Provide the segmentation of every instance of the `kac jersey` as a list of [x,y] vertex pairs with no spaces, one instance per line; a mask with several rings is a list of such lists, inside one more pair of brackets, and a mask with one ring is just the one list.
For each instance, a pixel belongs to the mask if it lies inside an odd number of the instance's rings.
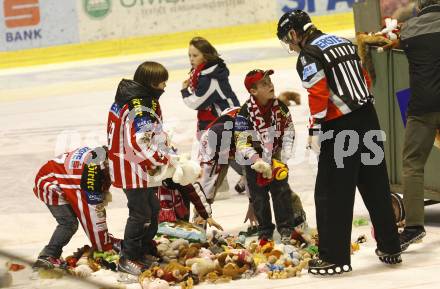
[[49,161],[41,167],[35,179],[35,185],[33,190],[36,197],[48,205],[56,206],[69,204],[80,222],[93,247],[101,251],[111,250],[112,246],[108,233],[105,208],[103,204],[103,193],[95,183],[102,183],[97,179],[101,173],[98,165],[92,164],[87,165],[88,161],[92,158],[92,150],[87,147],[82,147],[71,152],[65,153]]

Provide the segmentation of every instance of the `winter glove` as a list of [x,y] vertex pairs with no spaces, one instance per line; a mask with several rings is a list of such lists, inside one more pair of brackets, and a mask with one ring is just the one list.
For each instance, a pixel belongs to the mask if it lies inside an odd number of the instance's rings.
[[271,165],[261,159],[258,159],[252,166],[251,164],[251,168],[255,170],[256,172],[261,173],[263,178],[270,179],[272,178],[272,170]]

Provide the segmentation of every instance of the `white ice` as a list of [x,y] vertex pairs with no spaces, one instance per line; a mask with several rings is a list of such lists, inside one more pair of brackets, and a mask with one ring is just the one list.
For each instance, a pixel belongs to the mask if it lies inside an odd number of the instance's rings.
[[[106,123],[108,109],[113,100],[118,82],[123,77],[130,78],[138,64],[146,60],[155,60],[164,64],[170,71],[170,80],[161,101],[166,126],[174,130],[174,141],[182,152],[190,152],[194,146],[196,112],[185,107],[180,96],[181,82],[187,78],[188,62],[186,49],[152,54],[110,58],[0,71],[0,185],[0,249],[33,261],[48,241],[55,227],[55,221],[43,203],[36,199],[32,191],[35,174],[45,161],[64,151],[83,145],[93,146],[106,143]],[[353,228],[352,240],[365,233],[368,240],[352,257],[353,273],[331,278],[321,278],[307,275],[304,271],[303,277],[284,280],[269,280],[263,275],[247,280],[241,280],[221,285],[200,284],[197,288],[310,288],[430,288],[437,288],[440,280],[440,206],[426,207],[426,222],[427,236],[421,244],[412,245],[403,256],[402,266],[390,267],[381,264],[374,254],[375,244],[370,233],[370,226]],[[313,189],[316,170],[315,156],[305,149],[307,136],[306,126],[308,114],[307,98],[295,70],[296,58],[288,55],[276,40],[264,40],[237,44],[221,45],[217,47],[231,70],[231,84],[242,102],[248,97],[243,84],[244,75],[253,68],[274,69],[273,82],[278,93],[284,90],[295,90],[301,92],[303,105],[290,107],[297,131],[295,151],[295,158],[290,161],[290,185],[301,197],[311,226],[315,226]],[[230,172],[229,181],[231,190],[229,199],[217,201],[213,206],[214,218],[222,224],[227,232],[234,233],[247,228],[243,221],[247,206],[247,197],[235,193],[232,188],[239,177]],[[13,288],[95,288],[63,278],[59,280],[45,280],[31,279],[31,270],[28,265],[25,270],[13,274],[14,282]],[[125,195],[114,188],[112,202],[108,209],[109,228],[112,233],[122,238],[127,215]],[[65,257],[89,241],[80,228],[64,251]],[[368,218],[368,214],[359,196],[357,194],[354,216]],[[94,279],[112,281],[115,275],[101,272]],[[351,36],[353,31],[343,31],[345,35]],[[7,259],[0,257],[0,267]]]

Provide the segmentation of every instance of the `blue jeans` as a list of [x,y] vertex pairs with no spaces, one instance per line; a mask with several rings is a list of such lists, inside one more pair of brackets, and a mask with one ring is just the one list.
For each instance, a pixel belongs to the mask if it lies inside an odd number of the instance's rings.
[[72,208],[69,204],[64,205],[59,205],[55,206],[51,205],[47,205],[50,211],[56,220],[58,224],[50,240],[48,245],[46,245],[39,255],[39,257],[45,256],[49,256],[57,258],[60,258],[62,253],[62,248],[68,244],[72,237],[76,232],[78,228],[78,220]]
[[131,260],[138,260],[145,254],[152,253],[150,252],[156,248],[152,248],[152,241],[158,229],[158,214],[160,209],[160,205],[156,195],[156,190],[159,188],[123,189],[128,201],[127,205],[129,210],[129,215],[125,228],[122,255]]

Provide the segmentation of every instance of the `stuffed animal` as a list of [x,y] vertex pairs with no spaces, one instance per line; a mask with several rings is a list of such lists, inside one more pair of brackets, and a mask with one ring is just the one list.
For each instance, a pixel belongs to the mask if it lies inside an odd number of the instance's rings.
[[387,18],[385,20],[385,26],[381,31],[376,33],[375,35],[381,35],[387,38],[392,41],[394,41],[398,39],[398,35],[400,31],[400,28],[399,30],[397,19]]
[[141,284],[142,288],[143,289],[169,289],[170,287],[167,281],[157,278],[156,279],[144,278]]
[[162,259],[163,261],[168,263],[169,262],[172,260],[176,260],[179,253],[177,250],[173,250],[170,245],[170,244],[165,243],[161,243],[157,245],[158,256],[159,255]]
[[201,169],[200,165],[196,162],[189,159],[188,155],[182,154],[179,158],[177,162],[173,166],[175,167],[175,171],[172,177],[173,182],[180,184],[185,186],[186,185],[194,183],[197,179],[201,173]]
[[233,279],[229,276],[220,275],[216,272],[215,271],[208,273],[205,277],[205,281],[209,283],[218,284],[230,282]]
[[234,279],[238,279],[242,273],[244,273],[247,269],[244,267],[240,268],[236,263],[232,262],[230,262],[225,265],[222,270],[223,275],[231,277],[234,281]]
[[364,66],[367,70],[373,82],[375,81],[376,77],[375,71],[373,66],[371,53],[370,46],[389,47],[392,45],[392,41],[385,37],[381,35],[377,35],[364,33],[357,33],[356,37],[356,41],[358,46],[358,54]]
[[187,277],[190,270],[190,268],[182,265],[176,261],[171,261],[170,263],[166,265],[162,268],[163,272],[163,276],[161,276],[161,279],[165,280],[171,284],[174,283],[178,283],[182,281]]
[[437,129],[436,138],[435,136],[434,146],[435,146],[440,149],[440,129]]
[[285,91],[281,93],[280,94],[277,98],[287,106],[289,106],[291,105],[291,101],[295,103],[296,105],[300,105],[301,104],[300,95],[299,93],[292,91]]
[[197,275],[200,279],[210,272],[211,272],[215,270],[216,266],[215,262],[209,259],[201,258],[194,258],[186,260],[186,266],[191,267],[191,270],[193,274]]
[[89,265],[88,265],[83,264],[76,267],[71,271],[72,275],[73,275],[80,278],[85,278],[83,279],[90,277],[93,272]]
[[201,247],[203,248],[200,248],[199,252],[199,256],[198,257],[202,258],[211,259],[211,260],[215,259],[215,256],[209,249],[205,248]]
[[194,284],[194,282],[192,278],[190,276],[188,279],[184,281],[179,284],[181,287],[181,289],[192,289]]

